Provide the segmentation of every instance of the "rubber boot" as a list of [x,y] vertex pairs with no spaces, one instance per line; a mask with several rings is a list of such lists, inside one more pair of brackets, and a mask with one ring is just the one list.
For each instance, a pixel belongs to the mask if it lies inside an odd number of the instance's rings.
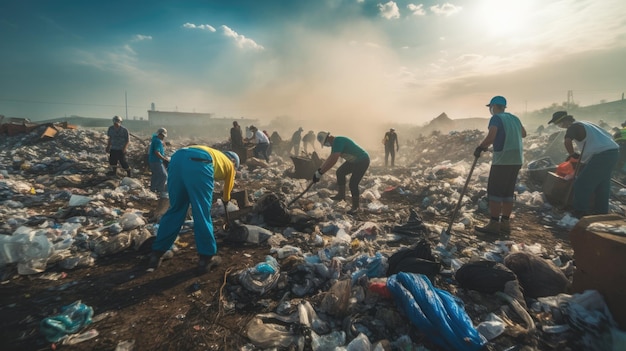
[[338,187],[338,191],[336,195],[330,198],[336,201],[340,201],[345,199],[345,185]]
[[221,257],[218,256],[200,255],[199,254],[199,258],[197,270],[198,274],[203,274],[207,273],[214,267],[220,264],[221,262]]
[[130,168],[126,170],[127,174],[127,177],[129,177],[129,179],[132,175],[131,169]]
[[492,235],[500,235],[500,221],[491,220],[490,221],[487,225],[483,227],[480,227],[476,226],[474,230],[480,233]]
[[161,218],[165,213],[168,209],[170,204],[169,202],[169,198],[159,198],[157,202],[156,206],[150,219],[152,221],[159,222]]
[[116,176],[117,174],[117,167],[112,167],[112,169],[108,172],[105,174],[108,176]]
[[354,197],[352,200],[352,207],[348,212],[348,214],[356,214],[359,210],[359,199],[357,196],[356,200]]
[[148,264],[148,269],[155,270],[160,266],[162,262],[163,256],[166,253],[162,251],[152,251]]
[[502,220],[500,223],[500,234],[505,236],[509,236],[511,233],[511,231],[510,220]]

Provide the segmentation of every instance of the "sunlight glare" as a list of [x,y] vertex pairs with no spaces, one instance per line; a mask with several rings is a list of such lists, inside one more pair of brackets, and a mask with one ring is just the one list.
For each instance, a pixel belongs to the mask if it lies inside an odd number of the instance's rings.
[[528,0],[483,0],[480,4],[477,12],[478,18],[487,35],[494,37],[498,37],[523,36],[528,29],[532,28],[533,23],[530,23],[531,15],[532,1]]

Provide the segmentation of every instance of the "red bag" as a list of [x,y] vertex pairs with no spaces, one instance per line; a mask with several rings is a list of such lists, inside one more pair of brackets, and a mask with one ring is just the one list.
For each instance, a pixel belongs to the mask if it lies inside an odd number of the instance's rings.
[[570,179],[574,176],[576,164],[577,160],[572,158],[570,160],[563,162],[557,166],[556,170],[556,174],[563,178]]

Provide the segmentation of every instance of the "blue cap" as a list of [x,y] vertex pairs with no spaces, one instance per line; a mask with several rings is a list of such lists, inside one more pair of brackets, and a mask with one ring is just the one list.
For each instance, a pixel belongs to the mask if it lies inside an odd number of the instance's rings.
[[235,169],[239,169],[240,165],[240,159],[238,155],[235,152],[231,151],[224,151],[223,153],[230,159],[235,162]]
[[506,99],[502,96],[494,96],[486,106],[497,105],[501,105],[505,107],[506,107],[507,103]]

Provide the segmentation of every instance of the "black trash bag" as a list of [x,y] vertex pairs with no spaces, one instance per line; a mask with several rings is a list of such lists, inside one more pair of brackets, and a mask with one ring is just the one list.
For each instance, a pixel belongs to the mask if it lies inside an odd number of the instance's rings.
[[386,273],[387,277],[400,272],[416,273],[425,275],[432,280],[436,274],[441,270],[441,265],[432,254],[430,245],[426,240],[422,239],[413,248],[402,248],[392,255],[388,260],[388,268]]
[[421,218],[418,214],[414,209],[410,209],[410,214],[409,218],[405,224],[401,225],[397,225],[393,227],[392,232],[398,234],[417,236],[424,234],[426,230],[426,227],[423,222]]
[[517,252],[506,256],[504,260],[505,265],[516,274],[523,289],[525,298],[535,298],[549,296],[553,296],[566,292],[569,287],[570,283],[568,279],[564,274],[552,261],[544,259],[536,255],[524,252]]
[[272,226],[280,227],[289,225],[291,221],[291,216],[284,200],[274,193],[267,193],[259,198],[255,205],[255,211],[262,215],[266,224]]
[[478,291],[484,293],[492,294],[499,291],[504,291],[506,282],[517,280],[515,273],[502,264],[493,261],[485,260],[465,264],[458,269],[455,274],[455,278],[461,287],[466,289]]

